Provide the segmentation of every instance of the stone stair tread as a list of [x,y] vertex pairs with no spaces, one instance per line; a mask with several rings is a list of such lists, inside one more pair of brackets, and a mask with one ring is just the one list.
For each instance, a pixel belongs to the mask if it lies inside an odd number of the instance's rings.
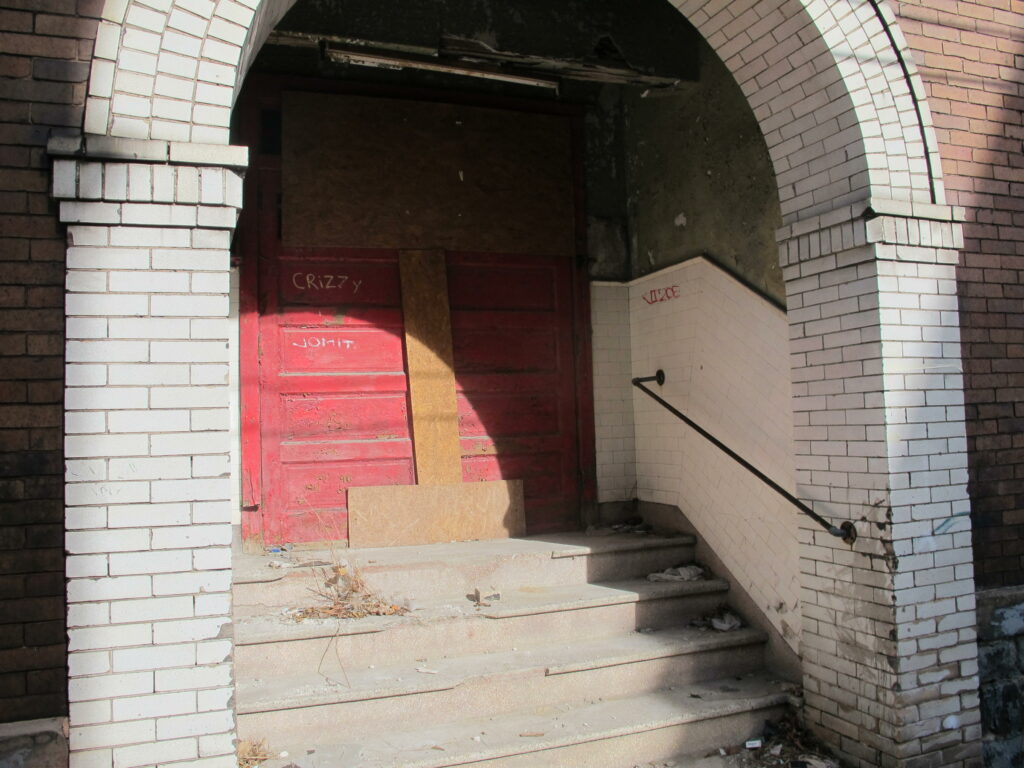
[[301,745],[270,744],[274,752],[284,750],[288,756],[263,762],[263,768],[283,768],[290,764],[302,768],[398,768],[438,768],[547,750],[638,733],[786,704],[793,686],[760,672],[739,678],[696,683],[636,696],[548,706],[489,718],[468,719],[460,723],[406,732],[397,723],[393,734],[366,737],[360,743]]
[[[405,616],[373,616],[360,619],[308,619],[298,623],[282,612],[237,617],[234,626],[236,644],[241,645],[325,637],[383,631],[393,626],[410,621],[426,622],[468,618],[498,619],[645,601],[650,600],[728,591],[728,583],[720,579],[706,579],[687,582],[650,582],[645,579],[632,580],[594,584],[586,583],[555,586],[522,587],[501,592],[501,598],[490,605],[477,607],[471,600],[436,599],[425,601]],[[393,595],[389,598],[401,603],[401,598]],[[308,605],[316,604],[312,597]]]
[[239,680],[236,686],[237,711],[241,714],[408,695],[450,689],[471,680],[506,675],[518,677],[531,674],[539,676],[565,674],[727,648],[737,648],[762,642],[767,638],[763,632],[749,627],[727,633],[684,627],[590,639],[585,641],[509,649],[505,651],[448,658],[426,658],[378,668],[339,669],[335,659],[328,658],[326,668],[332,670],[330,674],[286,672],[257,679]]
[[501,618],[567,610],[663,598],[728,590],[728,583],[723,580],[703,579],[686,582],[650,582],[643,578],[619,582],[608,582],[601,584],[566,585],[542,587],[521,587],[502,594],[502,599],[483,609],[482,614],[490,618]]
[[[624,534],[598,535],[577,532],[539,535],[527,537],[465,542],[453,542],[404,547],[322,550],[314,549],[265,554],[235,553],[233,565],[234,584],[273,582],[309,569],[303,563],[331,563],[342,559],[359,568],[413,568],[436,563],[453,564],[459,562],[486,562],[498,557],[549,556],[553,559],[692,546],[696,538],[685,534],[671,536]],[[294,567],[276,569],[268,566],[272,560],[286,561]]]

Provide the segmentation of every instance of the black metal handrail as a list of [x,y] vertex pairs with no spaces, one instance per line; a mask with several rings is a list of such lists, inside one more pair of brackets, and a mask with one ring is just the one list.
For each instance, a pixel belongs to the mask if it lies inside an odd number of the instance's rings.
[[662,398],[658,394],[646,387],[645,383],[653,381],[662,386],[665,381],[664,371],[659,369],[654,376],[632,378],[632,384],[645,393],[742,466],[816,522],[824,529],[837,538],[842,538],[844,542],[851,544],[856,540],[857,534],[854,524],[850,521],[845,521],[837,526],[832,524],[799,499],[787,491],[764,473],[683,413]]

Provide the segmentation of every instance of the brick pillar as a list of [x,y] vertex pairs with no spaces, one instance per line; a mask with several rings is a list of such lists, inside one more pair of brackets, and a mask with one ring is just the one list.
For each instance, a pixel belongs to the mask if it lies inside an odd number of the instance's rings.
[[231,654],[231,481],[228,462],[228,343],[229,244],[241,202],[241,168],[245,163],[245,148],[90,139],[83,155],[77,143],[51,142],[54,165],[54,190],[68,232],[66,392],[66,524],[71,768],[187,764],[213,768],[234,766]]
[[828,518],[855,520],[859,538],[852,548],[803,519],[800,530],[804,626],[802,645],[807,723],[857,766],[979,766],[981,762],[975,609],[955,267],[962,242],[956,208],[874,200],[866,213],[864,204],[800,222],[780,230],[781,254],[787,282],[795,390],[798,492]]

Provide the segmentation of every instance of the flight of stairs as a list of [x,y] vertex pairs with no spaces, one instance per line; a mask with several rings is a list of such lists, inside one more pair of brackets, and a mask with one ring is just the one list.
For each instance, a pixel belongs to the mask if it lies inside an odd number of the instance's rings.
[[[693,537],[562,534],[519,539],[338,552],[295,552],[266,556],[237,555],[235,571],[235,672],[239,738],[267,741],[275,757],[264,768],[339,768],[422,768],[474,764],[508,768],[524,766],[604,766],[619,768],[686,755],[700,755],[720,746],[738,744],[762,731],[765,721],[780,716],[789,702],[789,686],[763,671],[764,633],[746,627],[726,633],[689,626],[691,620],[710,614],[722,604],[729,585],[721,580],[651,583],[645,575],[693,561]],[[317,604],[315,592],[330,566],[301,566],[309,561],[333,564],[339,558],[356,567],[371,589],[410,609],[406,615],[295,621],[290,611]],[[472,593],[500,591],[500,597],[477,604]]]

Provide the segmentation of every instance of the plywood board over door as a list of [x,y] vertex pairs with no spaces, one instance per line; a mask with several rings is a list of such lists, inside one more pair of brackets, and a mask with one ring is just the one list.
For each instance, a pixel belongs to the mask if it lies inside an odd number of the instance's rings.
[[414,450],[418,485],[432,485],[461,483],[461,473],[451,329],[444,252],[439,250],[400,251],[400,261],[407,367],[410,383]]
[[404,249],[436,248],[451,251],[481,251],[575,255],[575,221],[570,121],[563,116],[444,103],[292,92],[283,94],[284,133],[283,238],[286,246],[349,246]]
[[[584,362],[586,276],[575,257],[577,233],[571,120],[564,115],[434,102],[297,92],[282,94],[282,154],[259,175],[261,228],[272,232],[259,242],[260,418],[261,464],[260,520],[267,544],[348,537],[355,488],[410,485],[427,480],[414,456],[415,386],[409,375],[420,377],[410,345],[406,300],[401,251],[429,253],[431,283],[447,289],[420,292],[432,327],[411,331],[435,354],[441,346],[425,337],[448,322],[449,348],[432,363],[444,366],[448,450],[443,453],[454,474],[436,473],[437,497],[460,498],[465,519],[481,502],[495,507],[507,533],[522,531],[522,508],[530,532],[578,528],[581,496],[591,493],[587,423],[589,374]],[[453,493],[450,480],[507,490]],[[363,496],[377,506],[401,495],[366,492]],[[440,521],[444,536],[458,538]]]

